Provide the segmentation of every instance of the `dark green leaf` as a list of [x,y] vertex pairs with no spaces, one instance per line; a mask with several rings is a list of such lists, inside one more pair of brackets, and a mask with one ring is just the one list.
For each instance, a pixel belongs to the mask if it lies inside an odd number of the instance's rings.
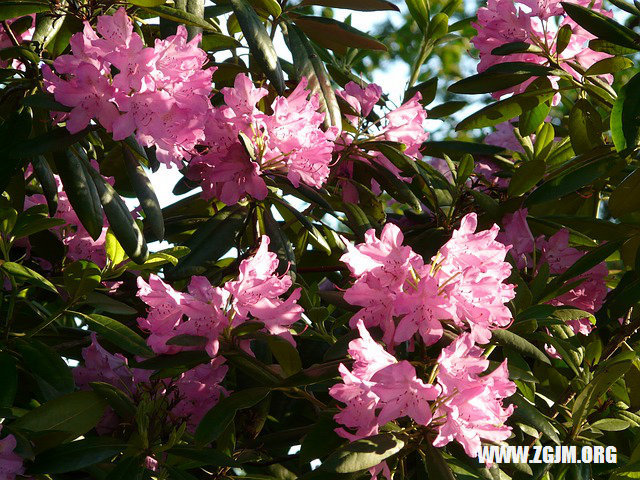
[[38,455],[35,462],[29,469],[30,473],[36,473],[58,474],[80,470],[112,458],[126,449],[128,444],[120,440],[107,437],[102,437],[98,438],[86,438],[48,450],[42,454]]
[[217,439],[225,429],[233,420],[238,410],[247,409],[257,404],[269,394],[270,389],[265,387],[256,387],[236,392],[227,397],[220,400],[218,404],[206,414],[198,426],[195,435],[196,441],[200,444],[207,444]]
[[363,49],[386,51],[387,47],[375,38],[343,22],[324,17],[306,16],[296,16],[294,19],[296,25],[314,41],[323,47],[328,48],[344,55],[348,47]]
[[106,182],[103,177],[90,166],[85,166],[95,186],[109,223],[110,227],[127,255],[135,262],[139,264],[144,264],[148,257],[148,252],[147,245],[139,226],[132,216],[127,206],[111,185]]
[[218,32],[218,30],[215,26],[197,15],[175,8],[164,5],[160,5],[155,7],[143,7],[144,9],[161,17],[181,24],[198,27],[208,31]]
[[640,210],[640,169],[637,169],[629,175],[614,189],[609,198],[608,206],[612,215],[618,218],[626,214]]
[[456,131],[473,129],[498,125],[499,124],[512,119],[526,111],[530,110],[551,99],[555,95],[555,90],[537,90],[533,92],[526,92],[518,94],[487,106],[463,120],[456,127]]
[[635,148],[640,141],[640,97],[637,93],[640,87],[640,74],[636,74],[622,87],[611,111],[610,122],[611,134],[617,151],[622,151],[628,148]]
[[514,350],[524,355],[535,359],[547,364],[551,363],[544,353],[534,345],[527,340],[507,330],[498,329],[492,331],[492,341],[500,345],[512,348]]
[[105,316],[94,314],[87,315],[79,312],[72,312],[87,323],[89,327],[101,336],[124,351],[132,354],[147,357],[151,356],[151,351],[146,344],[145,340],[128,327],[120,322]]
[[570,113],[569,118],[568,125],[572,148],[576,154],[586,153],[592,150],[596,147],[602,145],[601,133],[602,131],[602,120],[599,113],[588,100],[580,98],[576,101]]
[[620,24],[614,20],[593,9],[566,2],[562,2],[563,7],[568,16],[585,29],[600,39],[628,48],[636,50],[640,50],[640,36],[630,29]]
[[319,468],[321,471],[325,471],[339,473],[350,473],[357,472],[371,468],[378,465],[383,461],[400,451],[404,446],[404,442],[389,432],[354,441],[337,450],[326,459]]
[[[123,144],[124,161],[128,178],[139,200],[145,215],[145,224],[148,225],[156,240],[164,240],[164,221],[160,205],[152,185],[143,168],[139,163],[135,153],[130,147],[128,143]],[[131,137],[129,141],[135,141]]]
[[530,161],[522,162],[516,169],[509,184],[508,190],[509,196],[519,196],[527,192],[537,184],[543,177],[545,172],[546,166],[545,162],[541,160],[532,160]]
[[50,11],[51,7],[47,2],[32,0],[34,1],[4,0],[0,6],[0,21],[5,20],[9,20],[26,15],[37,13]]
[[13,428],[28,430],[34,432],[57,431],[65,432],[68,439],[74,439],[88,432],[99,422],[103,415],[106,405],[106,401],[93,391],[78,391],[52,400],[28,412],[11,424]]
[[314,5],[362,11],[377,11],[390,10],[399,11],[398,7],[389,1],[385,0],[303,0],[300,4],[301,6],[306,5]]
[[64,283],[67,290],[73,299],[77,299],[86,295],[95,289],[101,283],[101,269],[93,263],[85,260],[79,260],[66,265],[63,272]]
[[523,420],[526,425],[530,425],[546,435],[550,440],[559,445],[561,443],[559,438],[557,429],[552,425],[549,419],[545,416],[532,404],[518,393],[514,394],[509,400],[518,407],[514,411],[514,418]]
[[136,412],[136,407],[129,397],[121,390],[107,383],[99,382],[91,382],[90,385],[93,390],[108,402],[109,406],[124,420],[133,418]]
[[33,285],[57,294],[58,292],[52,283],[40,274],[20,264],[13,262],[0,262],[0,268],[7,274],[11,276],[19,282],[17,283],[29,283]]
[[236,17],[249,46],[250,50],[258,65],[271,82],[275,89],[280,95],[284,94],[285,86],[283,72],[276,52],[270,37],[261,20],[246,0],[230,0]]
[[7,353],[5,352],[0,352],[0,383],[2,387],[0,390],[0,409],[8,408],[12,407],[17,392],[18,384],[18,375],[15,358]]

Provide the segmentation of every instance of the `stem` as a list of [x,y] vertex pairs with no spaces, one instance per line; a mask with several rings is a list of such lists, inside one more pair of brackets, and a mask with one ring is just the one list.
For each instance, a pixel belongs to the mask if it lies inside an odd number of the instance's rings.
[[14,46],[19,46],[20,44],[16,37],[15,36],[8,23],[6,20],[2,20],[2,25],[7,34]]
[[425,62],[428,56],[430,55],[432,48],[431,42],[425,38],[424,38],[422,42],[421,48],[418,56],[412,68],[412,72],[408,84],[408,88],[411,88],[416,82],[419,76],[421,67]]

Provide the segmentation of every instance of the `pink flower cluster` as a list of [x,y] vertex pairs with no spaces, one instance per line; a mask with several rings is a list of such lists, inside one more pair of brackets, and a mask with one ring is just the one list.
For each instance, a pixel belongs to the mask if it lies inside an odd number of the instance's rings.
[[[0,440],[0,478],[4,480],[15,480],[18,475],[22,475],[25,470],[23,466],[23,461],[21,457],[14,452],[17,444],[16,439],[13,435],[8,435]],[[2,430],[2,425],[0,425],[0,434]]]
[[[423,426],[433,425],[438,433],[433,446],[441,447],[454,440],[462,444],[468,456],[477,457],[481,439],[501,442],[510,436],[511,428],[503,424],[513,412],[513,405],[503,408],[502,400],[514,394],[517,386],[509,380],[506,361],[490,374],[479,376],[489,367],[489,361],[482,356],[482,349],[476,346],[468,333],[462,334],[458,339],[443,350],[438,360],[439,370],[436,385],[425,383],[418,377],[412,364],[405,360],[399,361],[373,340],[361,319],[357,325],[360,338],[350,342],[348,351],[354,362],[351,371],[344,364],[338,367],[343,381],[330,388],[329,394],[344,405],[334,418],[341,426],[336,431],[339,435],[352,441],[377,434],[380,427],[391,421],[406,417]],[[382,463],[371,471],[375,479],[379,472],[389,471]]]
[[[100,236],[95,241],[84,227],[72,207],[67,196],[62,187],[62,183],[57,175],[54,176],[58,189],[58,204],[55,217],[64,220],[66,224],[54,230],[59,236],[65,246],[67,246],[67,257],[72,260],[87,260],[91,261],[100,267],[104,267],[106,263],[106,256],[104,245],[108,228],[108,221],[104,218],[104,225]],[[46,198],[40,194],[37,194],[25,197],[24,209],[46,204]],[[110,177],[106,179],[109,183],[113,184],[114,180]],[[25,174],[29,176],[31,172],[30,167]]]
[[341,260],[346,263],[356,280],[345,293],[345,301],[363,308],[350,320],[352,328],[362,319],[367,327],[379,326],[384,332],[383,342],[391,349],[402,342],[412,341],[417,333],[428,346],[440,339],[443,333],[442,321],[450,321],[461,330],[469,329],[473,340],[479,343],[487,343],[491,336],[491,329],[505,327],[511,323],[511,314],[505,303],[514,298],[514,286],[505,283],[511,272],[511,265],[504,261],[508,248],[496,240],[498,226],[476,233],[477,219],[474,213],[463,218],[460,227],[428,265],[408,246],[402,246],[403,236],[399,228],[392,224],[386,224],[379,240],[372,229],[365,234],[365,243],[355,246],[349,244]]
[[289,330],[292,324],[300,319],[302,308],[296,303],[300,296],[300,289],[295,289],[287,299],[280,298],[291,288],[292,280],[288,275],[279,276],[275,273],[279,263],[276,254],[268,251],[269,237],[263,236],[258,250],[253,256],[241,262],[239,275],[236,280],[227,282],[223,287],[213,287],[205,277],[192,277],[187,293],[177,291],[152,274],[148,283],[139,277],[138,282],[139,290],[138,295],[150,308],[147,318],[138,318],[139,326],[150,333],[147,344],[158,354],[174,354],[186,348],[174,345],[167,345],[167,341],[178,335],[193,335],[207,338],[205,349],[213,358],[218,352],[220,335],[226,330],[237,326],[250,319],[263,323],[265,332],[283,337],[293,344],[294,340]]
[[475,346],[470,334],[463,334],[442,351],[438,359],[439,371],[436,379],[442,390],[442,400],[435,412],[434,417],[443,421],[433,444],[437,447],[441,447],[454,440],[461,444],[469,457],[476,457],[480,447],[481,439],[497,442],[505,440],[511,435],[511,428],[503,424],[513,412],[514,406],[503,407],[502,400],[514,394],[517,386],[510,381],[506,360],[496,369],[487,375],[479,376],[489,368],[489,361],[482,356],[483,350]]
[[[219,384],[224,378],[228,369],[223,358],[218,356],[209,363],[200,365],[182,374],[174,383],[175,390],[171,391],[171,399],[174,404],[170,414],[176,419],[186,421],[188,429],[193,432],[204,415],[217,404],[221,396],[229,393]],[[96,336],[92,334],[92,344],[83,350],[84,365],[73,369],[76,385],[82,389],[90,389],[90,382],[103,382],[115,386],[134,399],[149,382],[150,371],[128,367],[128,359],[119,353],[112,354],[99,345]],[[105,434],[113,432],[120,422],[115,412],[109,409],[97,427],[98,433]]]
[[[520,209],[514,213],[506,215],[503,220],[504,231],[497,240],[512,246],[511,253],[519,269],[530,269],[536,273],[542,264],[549,264],[550,275],[558,275],[563,273],[586,253],[569,246],[569,231],[563,228],[547,239],[543,236],[534,239],[533,235],[527,223],[527,209]],[[570,306],[591,313],[597,312],[603,304],[607,293],[606,278],[609,272],[605,262],[604,261],[571,281],[583,280],[580,284],[549,302],[553,305],[558,306]],[[575,332],[587,334],[591,331],[592,325],[588,318],[577,320],[572,320],[568,322]],[[535,250],[539,251],[538,260],[534,266],[534,255]]]
[[164,40],[156,40],[153,48],[144,46],[142,38],[133,31],[133,25],[124,8],[120,8],[113,16],[105,15],[98,17],[97,28],[98,37],[87,21],[83,31],[73,35],[71,39],[72,54],[59,56],[53,63],[58,76],[46,65],[42,67],[46,89],[62,104],[72,108],[70,114],[55,118],[66,120],[67,129],[73,133],[81,131],[95,118],[117,140],[122,140],[134,133],[142,145],[155,146],[158,159],[169,167],[172,163],[182,167],[181,159],[192,157],[196,145],[204,139],[204,126],[211,107],[208,97],[211,91],[211,76],[214,70],[202,68],[208,59],[206,53],[198,48],[199,36],[187,43],[187,31],[180,25],[176,34]]
[[[232,204],[249,195],[258,200],[264,199],[269,191],[262,176],[271,172],[286,175],[296,188],[301,182],[314,187],[321,187],[327,180],[337,130],[333,128],[326,131],[320,130],[325,114],[318,112],[319,102],[316,95],[310,97],[305,78],[288,97],[277,97],[271,105],[273,113],[269,115],[258,110],[256,104],[269,93],[265,88],[256,88],[246,74],[236,76],[234,88],[222,88],[225,105],[214,109],[208,114],[205,131],[208,153],[193,159],[189,167],[189,177],[200,182],[206,197],[215,197],[227,204]],[[242,133],[250,145],[243,145],[238,138]]]
[[[420,149],[423,142],[427,140],[429,135],[425,130],[424,123],[427,117],[427,112],[420,103],[421,93],[416,93],[416,95],[398,108],[387,113],[378,125],[378,132],[370,140],[382,140],[402,143],[406,146],[405,154],[416,159],[421,158]],[[363,151],[358,148],[356,152],[350,152],[349,157],[343,159],[336,171],[345,201],[356,203],[358,199],[358,193],[356,187],[347,180],[353,176],[354,160],[368,164],[374,162],[395,175],[399,178],[405,180],[400,174],[400,169],[381,153],[374,151]],[[350,81],[343,90],[337,91],[337,95],[344,99],[359,116],[347,115],[348,120],[358,129],[357,138],[362,128],[362,119],[368,116],[382,95],[382,90],[378,85],[371,83],[364,88]],[[354,138],[345,132],[340,137],[336,144],[337,153],[352,149]],[[377,184],[371,184],[376,194],[381,190]]]
[[[473,24],[479,33],[471,40],[480,53],[479,73],[492,66],[504,62],[523,62],[548,65],[550,56],[563,69],[576,78],[580,78],[581,74],[575,67],[586,69],[598,61],[608,57],[608,54],[594,51],[586,47],[587,42],[595,37],[566,16],[559,0],[540,1],[536,0],[489,0],[486,7],[478,9],[477,22]],[[544,53],[518,53],[505,56],[498,56],[491,53],[495,48],[511,42],[524,42],[541,48]],[[563,51],[557,52],[558,30],[566,24],[573,30],[569,43]],[[609,16],[613,14],[604,10],[601,0],[568,0],[569,2],[584,6]],[[499,98],[509,93],[521,93],[534,79],[530,79],[519,85],[494,93],[495,98]],[[553,85],[557,86],[558,77],[550,77]],[[611,83],[613,79],[609,76],[605,78]]]

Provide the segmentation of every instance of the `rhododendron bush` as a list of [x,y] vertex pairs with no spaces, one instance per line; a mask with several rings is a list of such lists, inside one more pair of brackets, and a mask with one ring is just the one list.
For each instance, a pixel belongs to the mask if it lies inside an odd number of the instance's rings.
[[[486,2],[354,0],[5,0],[0,7],[0,480],[370,479],[621,480],[640,476],[640,169],[640,77],[635,66],[640,50],[640,5],[624,0],[490,0]],[[615,446],[617,457],[609,463],[512,463],[483,457],[486,446],[538,447]]]

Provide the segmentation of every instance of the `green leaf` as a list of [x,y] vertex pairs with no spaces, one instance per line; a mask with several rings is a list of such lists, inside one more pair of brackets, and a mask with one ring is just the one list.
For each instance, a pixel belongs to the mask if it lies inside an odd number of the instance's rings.
[[528,206],[560,198],[581,188],[599,178],[611,172],[612,157],[608,156],[589,162],[584,162],[573,168],[567,169],[564,173],[544,182],[529,195],[524,203]]
[[211,409],[203,418],[197,428],[195,435],[196,442],[200,444],[207,444],[217,439],[229,424],[233,421],[238,410],[247,409],[257,404],[269,394],[270,389],[265,387],[256,387],[236,392],[227,397],[221,399],[216,406]]
[[108,402],[109,406],[115,411],[117,415],[123,419],[130,419],[134,417],[136,413],[136,406],[126,394],[121,390],[107,383],[99,382],[91,382],[90,385],[93,390],[94,391]]
[[207,353],[203,351],[184,351],[171,355],[162,355],[138,362],[133,362],[131,367],[149,370],[171,369],[180,367],[185,371],[193,368],[201,364],[210,362],[211,359]]
[[51,8],[48,2],[40,1],[21,1],[17,0],[13,1],[4,0],[0,6],[0,21],[13,19],[19,17],[35,13],[47,12],[51,10]]
[[640,50],[640,36],[630,29],[609,18],[593,9],[583,7],[579,5],[565,2],[561,2],[563,7],[568,16],[581,26],[601,40],[605,40],[611,43],[636,50]]
[[[548,116],[551,108],[551,101],[546,101],[531,109],[522,113],[519,118],[518,123],[519,132],[523,137],[528,136],[534,133],[543,125],[545,120]],[[549,139],[553,141],[553,136]],[[551,127],[551,124],[545,124],[548,125]]]
[[94,314],[87,315],[79,312],[72,312],[89,325],[89,327],[99,335],[124,351],[134,355],[148,357],[153,354],[146,344],[145,340],[128,327],[118,321],[102,315]]
[[144,264],[148,256],[148,249],[143,235],[137,223],[134,219],[125,203],[109,183],[105,181],[103,177],[90,166],[85,166],[95,186],[110,226],[119,242],[127,255],[134,261],[139,264]]
[[166,4],[166,0],[130,0],[130,3],[142,7],[155,7]]
[[378,465],[386,459],[392,456],[401,450],[404,446],[404,442],[389,432],[358,440],[348,444],[331,454],[322,464],[318,470],[343,474],[344,473],[353,473],[368,469]]
[[202,272],[213,265],[227,252],[235,246],[235,238],[245,225],[246,209],[239,206],[227,206],[221,210],[197,229],[186,242],[186,246],[190,249],[190,253],[181,259],[176,267],[165,270],[165,278],[170,281],[191,276],[193,268],[198,268]]
[[588,153],[598,146],[602,145],[601,133],[603,128],[601,116],[587,99],[579,98],[572,108],[569,117],[568,125],[572,148],[576,154]]
[[611,57],[605,58],[595,63],[587,69],[584,76],[601,75],[615,73],[630,68],[634,65],[633,61],[625,57],[615,56]]
[[346,53],[348,47],[371,50],[386,51],[388,48],[374,37],[347,24],[336,20],[324,17],[306,16],[293,16],[295,24],[315,42],[324,47],[342,54]]
[[107,259],[110,261],[112,266],[118,265],[120,263],[124,260],[126,255],[122,247],[113,233],[112,229],[108,229],[107,232],[105,242],[105,248]]
[[206,34],[202,37],[201,48],[206,51],[214,51],[230,49],[240,47],[241,43],[234,38],[223,34],[215,33]]
[[622,431],[627,430],[630,426],[629,422],[626,420],[614,418],[608,418],[599,420],[591,424],[591,428],[596,428],[603,431]]
[[318,364],[303,370],[282,381],[281,386],[286,387],[294,387],[311,385],[334,379],[339,376],[338,368],[341,363],[346,363],[344,359]]
[[249,0],[253,7],[258,11],[264,11],[268,15],[278,18],[282,13],[282,9],[279,4],[276,0]]
[[303,77],[307,78],[309,88],[312,92],[317,93],[320,101],[321,111],[325,111],[325,118],[324,122],[327,127],[335,126],[341,128],[342,124],[341,113],[329,75],[323,63],[318,56],[306,36],[293,24],[288,24],[288,36],[289,46],[292,53],[294,64],[296,68],[296,76],[299,80]]
[[44,196],[46,198],[50,216],[53,216],[57,212],[58,194],[58,187],[55,178],[47,160],[42,156],[37,156],[32,159],[32,164],[35,175],[42,188]]
[[235,460],[217,450],[209,448],[182,446],[176,446],[166,452],[170,455],[180,457],[198,462],[202,466],[225,467],[234,467],[240,465]]
[[637,94],[640,84],[640,72],[631,78],[621,89],[611,111],[610,122],[611,134],[617,151],[619,152],[629,148],[635,148],[640,142],[640,98]]
[[175,8],[164,5],[160,5],[155,7],[149,7],[143,6],[144,9],[161,17],[181,24],[198,27],[208,31],[218,32],[218,30],[214,25],[194,14]]
[[507,330],[498,329],[492,331],[492,341],[500,345],[512,348],[514,350],[524,355],[535,359],[547,364],[551,363],[546,355],[534,345],[527,340]]
[[443,457],[440,449],[434,447],[430,442],[426,442],[425,445],[426,451],[423,458],[425,467],[428,475],[430,479],[447,480],[456,480],[456,478],[451,470],[451,469],[446,461]]
[[424,106],[429,105],[435,98],[437,94],[438,77],[433,77],[428,80],[414,86],[406,90],[403,100],[403,103],[405,103],[416,95],[416,93],[420,93],[422,97],[420,103]]
[[147,470],[143,465],[143,459],[139,457],[125,457],[118,462],[105,479],[106,480],[121,480],[125,479],[130,480],[141,480],[145,479]]
[[288,377],[298,372],[302,369],[302,363],[297,349],[288,341],[281,337],[272,335],[268,335],[266,339],[270,349],[276,359],[282,368],[284,374]]
[[468,154],[465,154],[460,161],[458,166],[456,178],[456,183],[461,186],[465,184],[466,181],[473,172],[475,168],[475,163],[472,155]]
[[504,148],[491,145],[469,142],[453,140],[447,140],[443,141],[430,141],[424,142],[421,148],[421,154],[444,158],[445,154],[454,159],[459,157],[466,153],[474,155],[495,155],[504,152]]
[[57,431],[65,432],[68,440],[74,439],[86,433],[97,425],[103,415],[107,402],[94,392],[90,391],[77,391],[52,400],[28,412],[11,424],[12,428],[27,430],[33,432]]
[[63,272],[64,283],[67,290],[73,299],[77,299],[86,295],[91,292],[100,285],[101,279],[101,269],[93,263],[85,260],[79,260],[66,265]]
[[301,6],[314,5],[362,11],[381,11],[388,10],[399,11],[398,7],[389,1],[385,0],[303,0],[299,5]]
[[19,282],[17,283],[28,283],[54,293],[58,294],[57,290],[51,282],[38,273],[20,264],[12,262],[4,262],[0,264],[0,268],[7,274],[11,276]]
[[59,474],[83,469],[90,466],[107,460],[115,456],[128,448],[128,444],[120,440],[107,437],[101,437],[97,438],[87,438],[79,440],[53,448],[37,456],[35,463],[29,469],[29,473],[54,474]]
[[99,196],[96,188],[85,168],[80,158],[72,152],[68,151],[66,156],[60,155],[54,155],[54,160],[66,194],[72,207],[83,225],[93,239],[95,240],[102,234],[103,220],[103,214]]
[[516,53],[542,53],[542,50],[538,47],[533,45],[526,42],[518,41],[507,43],[493,49],[491,52],[492,55],[503,56],[510,55]]
[[550,440],[559,445],[561,443],[559,438],[557,429],[551,424],[550,420],[537,409],[535,405],[532,404],[518,393],[515,393],[509,400],[518,407],[514,411],[514,419],[519,419],[523,420],[525,424],[533,427],[547,436]]
[[262,70],[280,95],[284,95],[285,85],[282,69],[277,54],[267,30],[258,16],[246,0],[230,0],[236,17],[249,46],[251,52],[261,70]]
[[[24,365],[28,366],[30,373],[46,382],[51,387],[59,394],[64,394],[72,392],[74,388],[74,380],[70,369],[65,362],[57,352],[47,345],[32,338],[28,340],[22,339],[16,340],[16,349],[23,361]],[[51,395],[47,392],[44,392],[46,397],[53,397],[58,395]]]
[[182,335],[177,335],[169,339],[166,343],[166,345],[174,345],[192,347],[204,347],[208,342],[208,338],[203,336],[184,334],[180,334]]
[[630,174],[614,189],[609,198],[608,206],[612,215],[619,218],[624,215],[630,213],[640,210],[640,169],[636,169]]
[[52,129],[45,133],[40,135],[18,143],[8,150],[7,155],[18,158],[28,158],[53,152],[60,152],[84,138],[88,134],[86,130],[73,134],[69,133],[66,128],[60,127]]
[[571,37],[573,32],[570,24],[564,24],[558,31],[556,41],[556,48],[555,50],[558,55],[562,53],[566,49],[570,42]]
[[479,94],[490,93],[506,89],[520,84],[533,77],[548,75],[551,71],[550,67],[524,62],[507,62],[492,66],[482,72],[463,79],[451,85],[447,90],[453,93],[464,94]]
[[450,116],[457,112],[469,104],[464,101],[449,101],[436,106],[428,110],[428,119],[438,119]]
[[8,408],[12,407],[18,388],[18,373],[15,358],[7,353],[5,352],[0,352],[0,383],[2,387],[0,390],[0,409]]
[[522,162],[515,170],[508,187],[508,192],[509,196],[516,197],[522,195],[527,192],[532,188],[543,178],[547,166],[543,160],[532,160],[530,161]]
[[66,224],[65,220],[57,218],[51,218],[37,214],[31,214],[24,212],[18,216],[17,220],[12,233],[15,238],[17,239],[26,237],[42,231],[52,229]]
[[632,361],[624,357],[616,357],[600,366],[593,378],[578,395],[575,400],[572,409],[572,415],[573,431],[578,432],[590,411],[597,401],[599,397],[605,393],[618,379],[624,375],[631,366]]
[[[135,151],[130,147],[128,143],[123,144],[124,163],[129,181],[134,190],[142,208],[145,214],[145,224],[148,225],[156,240],[164,240],[164,221],[160,205],[151,183],[144,170],[138,161]],[[126,142],[135,142],[135,139],[131,138]]]
[[555,90],[537,90],[532,92],[526,92],[518,94],[487,106],[463,120],[456,127],[456,131],[473,129],[494,126],[512,119],[526,111],[530,110],[551,99],[555,95]]
[[409,11],[411,15],[418,25],[420,29],[423,33],[426,33],[430,19],[429,4],[429,0],[407,0],[406,3]]

